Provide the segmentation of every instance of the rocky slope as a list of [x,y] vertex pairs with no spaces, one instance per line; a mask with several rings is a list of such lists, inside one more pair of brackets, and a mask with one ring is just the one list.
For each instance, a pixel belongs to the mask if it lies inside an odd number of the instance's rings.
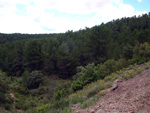
[[140,75],[137,75],[133,78],[126,81],[118,82],[117,87],[113,90],[108,90],[107,94],[103,97],[101,99],[97,104],[89,108],[85,109],[77,109],[73,112],[76,113],[150,113],[150,69],[146,69],[148,70],[144,70]]

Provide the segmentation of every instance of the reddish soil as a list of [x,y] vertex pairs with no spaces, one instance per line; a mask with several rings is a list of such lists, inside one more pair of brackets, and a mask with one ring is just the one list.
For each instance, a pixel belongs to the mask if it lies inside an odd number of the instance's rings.
[[123,81],[118,83],[118,87],[114,90],[109,90],[109,92],[103,97],[101,99],[97,104],[89,108],[85,109],[83,109],[79,110],[79,109],[74,111],[74,113],[150,113],[150,69],[146,70],[145,69],[142,73],[142,76],[138,75],[133,78],[128,80],[129,81]]
[[49,76],[51,77],[45,77],[45,81],[56,80],[60,80],[59,76],[54,74],[53,74],[51,75]]

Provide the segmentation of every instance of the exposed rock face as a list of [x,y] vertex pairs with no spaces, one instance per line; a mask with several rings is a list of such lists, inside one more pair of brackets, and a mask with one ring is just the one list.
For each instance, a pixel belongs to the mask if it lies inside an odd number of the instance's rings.
[[113,91],[118,88],[119,84],[118,86],[119,82],[123,82],[120,80],[116,79],[113,83],[113,85],[111,89],[111,91]]

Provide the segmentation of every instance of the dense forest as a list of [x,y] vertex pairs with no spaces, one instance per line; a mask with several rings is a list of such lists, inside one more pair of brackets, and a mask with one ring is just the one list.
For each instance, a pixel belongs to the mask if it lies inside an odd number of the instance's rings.
[[61,34],[46,34],[40,35],[34,34],[36,35],[22,34],[0,34],[0,66],[4,71],[9,72],[10,76],[20,76],[26,70],[31,72],[35,70],[40,70],[46,73],[50,74],[55,73],[59,74],[60,77],[65,78],[69,78],[73,76],[76,72],[76,66],[84,66],[90,63],[98,64],[104,62],[109,59],[114,59],[116,60],[120,58],[131,59],[134,53],[133,50],[134,48],[139,46],[142,43],[146,42],[150,43],[150,18],[146,14],[140,17],[124,18],[112,21],[106,24],[102,24],[94,27],[90,29],[88,28],[76,32],[70,31],[65,32],[67,33]]
[[59,76],[59,78],[66,79],[70,79],[74,81],[71,86],[74,92],[77,90],[82,89],[83,86],[93,81],[100,79],[102,79],[107,75],[128,65],[136,63],[139,64],[143,63],[149,60],[150,56],[150,17],[146,14],[137,17],[136,16],[129,18],[125,18],[114,20],[105,24],[98,25],[91,28],[86,28],[75,32],[71,31],[67,31],[66,33],[54,34],[0,34],[0,67],[2,71],[6,72],[8,77],[22,77],[23,81],[26,85],[28,89],[34,89],[38,88],[40,84],[43,80],[42,76],[50,76],[54,74]]

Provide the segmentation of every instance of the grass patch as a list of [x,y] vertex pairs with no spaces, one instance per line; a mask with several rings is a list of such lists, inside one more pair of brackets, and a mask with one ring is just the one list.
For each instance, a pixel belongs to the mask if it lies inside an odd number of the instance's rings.
[[106,76],[104,79],[105,82],[111,81],[112,80],[112,76]]
[[112,84],[114,84],[110,81],[109,81],[105,83],[104,86],[105,89],[112,87]]
[[124,75],[125,80],[127,80],[133,78],[136,74],[137,73],[133,70],[128,70],[130,71],[127,71]]
[[66,107],[60,112],[63,113],[72,113],[72,109],[70,107]]
[[91,101],[87,102],[87,101],[80,105],[80,108],[83,109],[84,109],[93,105],[95,105],[98,100],[98,99],[93,98]]
[[142,75],[142,72],[143,70],[140,66],[137,70],[137,74]]
[[95,95],[96,93],[97,95],[98,90],[96,89],[91,91],[90,91],[87,96],[89,98]]
[[105,95],[106,93],[106,91],[104,90],[101,91],[97,94],[101,97]]
[[145,63],[144,69],[149,69],[150,67],[150,62],[146,62],[148,63]]
[[70,102],[73,104],[80,103],[82,104],[83,103],[85,99],[80,97],[81,98],[77,97],[76,98],[72,98]]

